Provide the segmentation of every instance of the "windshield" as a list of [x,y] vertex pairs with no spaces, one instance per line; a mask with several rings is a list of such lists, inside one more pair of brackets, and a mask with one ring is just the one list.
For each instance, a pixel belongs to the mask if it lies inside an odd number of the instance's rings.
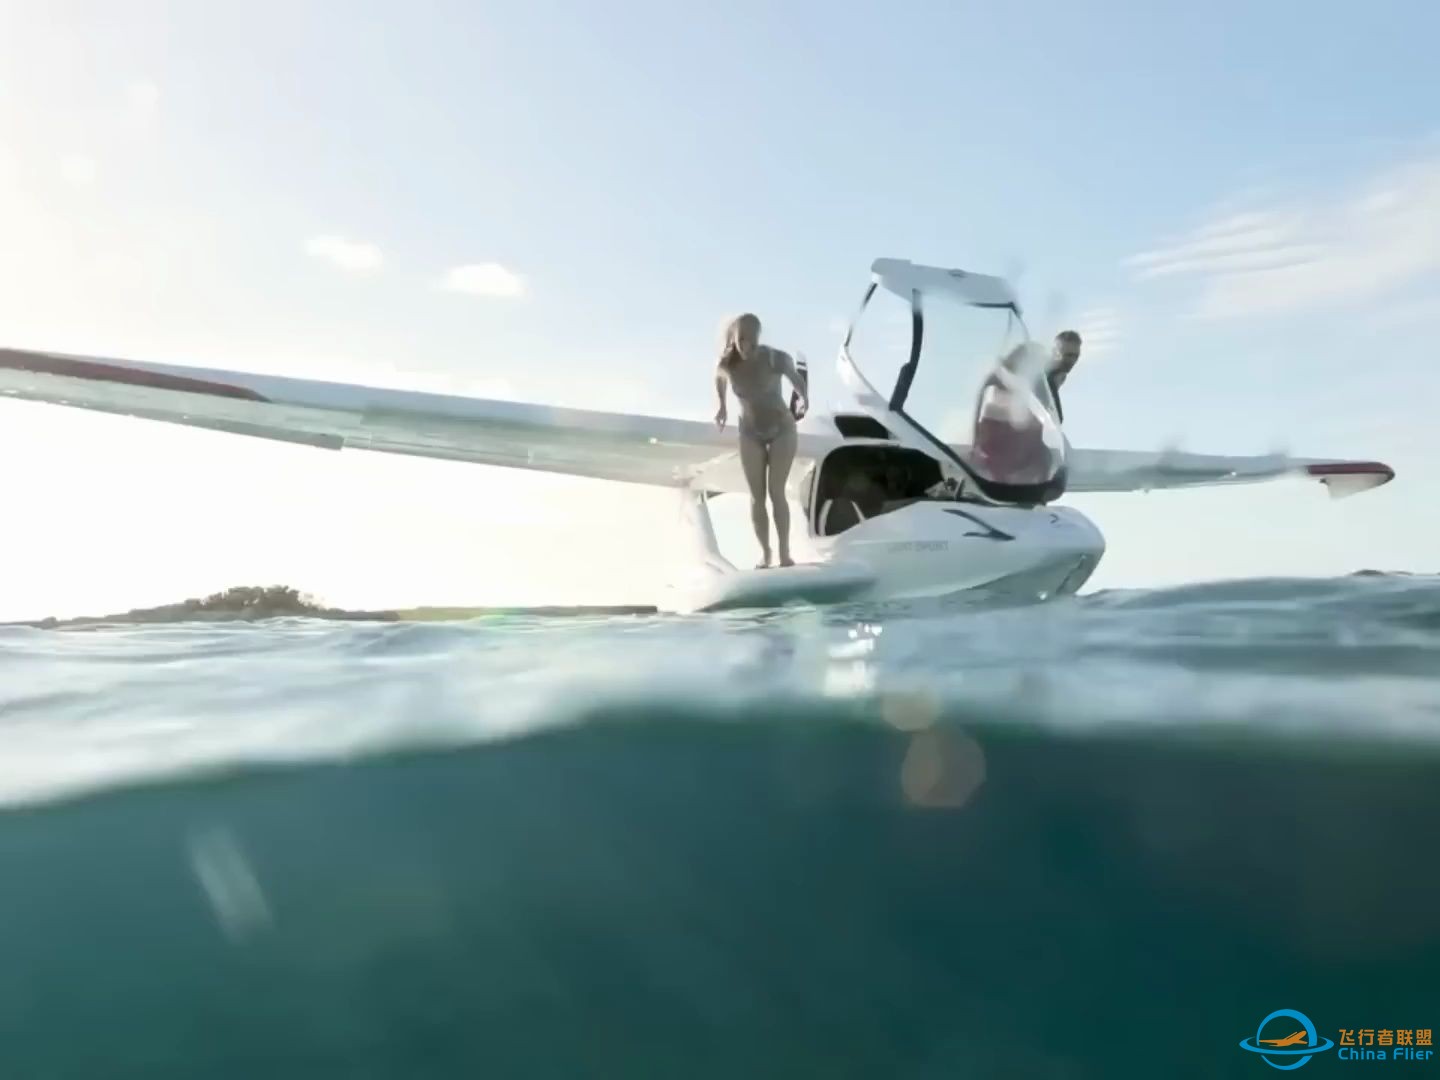
[[1006,299],[1009,288],[997,279],[901,264],[903,273],[880,279],[851,330],[846,350],[850,361],[884,401],[893,426],[898,412],[929,452],[957,464],[983,496],[1000,502],[1037,503],[1055,499],[1064,489],[1065,444],[1046,373],[1050,354],[1031,339],[1018,310]]

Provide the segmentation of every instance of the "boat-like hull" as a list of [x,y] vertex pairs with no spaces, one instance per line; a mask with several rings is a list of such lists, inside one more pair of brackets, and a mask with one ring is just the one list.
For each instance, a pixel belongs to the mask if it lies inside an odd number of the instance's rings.
[[866,521],[838,536],[828,545],[834,559],[870,565],[875,577],[865,598],[882,600],[934,597],[1025,582],[1032,583],[1037,599],[1078,590],[1093,571],[1106,550],[1103,535],[1081,512],[1068,507],[1015,508],[962,502],[922,501]]
[[878,515],[832,538],[814,538],[819,557],[813,562],[786,568],[736,570],[717,553],[701,500],[696,500],[699,540],[711,555],[700,574],[675,585],[659,604],[664,611],[687,612],[949,597],[966,593],[1003,595],[1039,601],[1076,592],[1088,580],[1105,552],[1104,537],[1088,518],[1070,507],[1017,508],[948,501],[921,501]]

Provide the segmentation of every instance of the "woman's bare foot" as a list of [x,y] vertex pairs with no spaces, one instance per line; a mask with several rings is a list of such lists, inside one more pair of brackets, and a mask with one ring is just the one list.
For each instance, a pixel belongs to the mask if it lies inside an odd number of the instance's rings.
[[787,554],[782,554],[779,561],[779,565],[782,567],[791,567],[795,565],[793,559]]
[[756,564],[756,569],[765,569],[770,567],[771,563],[771,556],[769,552],[765,552],[761,561]]

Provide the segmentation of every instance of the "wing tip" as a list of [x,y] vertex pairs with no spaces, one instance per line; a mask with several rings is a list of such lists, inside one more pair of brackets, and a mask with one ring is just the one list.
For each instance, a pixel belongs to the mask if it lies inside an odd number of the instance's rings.
[[1316,462],[1305,467],[1305,474],[1318,480],[1327,487],[1332,498],[1343,498],[1382,486],[1395,478],[1395,471],[1391,466],[1377,461]]

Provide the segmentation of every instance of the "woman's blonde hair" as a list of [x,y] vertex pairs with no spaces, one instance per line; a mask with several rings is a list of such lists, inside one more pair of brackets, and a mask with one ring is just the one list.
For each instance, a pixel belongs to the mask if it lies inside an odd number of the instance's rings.
[[759,318],[755,315],[747,312],[739,315],[729,321],[724,327],[719,362],[721,368],[731,368],[739,361],[740,357],[736,342],[742,326],[752,323],[758,336],[761,325]]

